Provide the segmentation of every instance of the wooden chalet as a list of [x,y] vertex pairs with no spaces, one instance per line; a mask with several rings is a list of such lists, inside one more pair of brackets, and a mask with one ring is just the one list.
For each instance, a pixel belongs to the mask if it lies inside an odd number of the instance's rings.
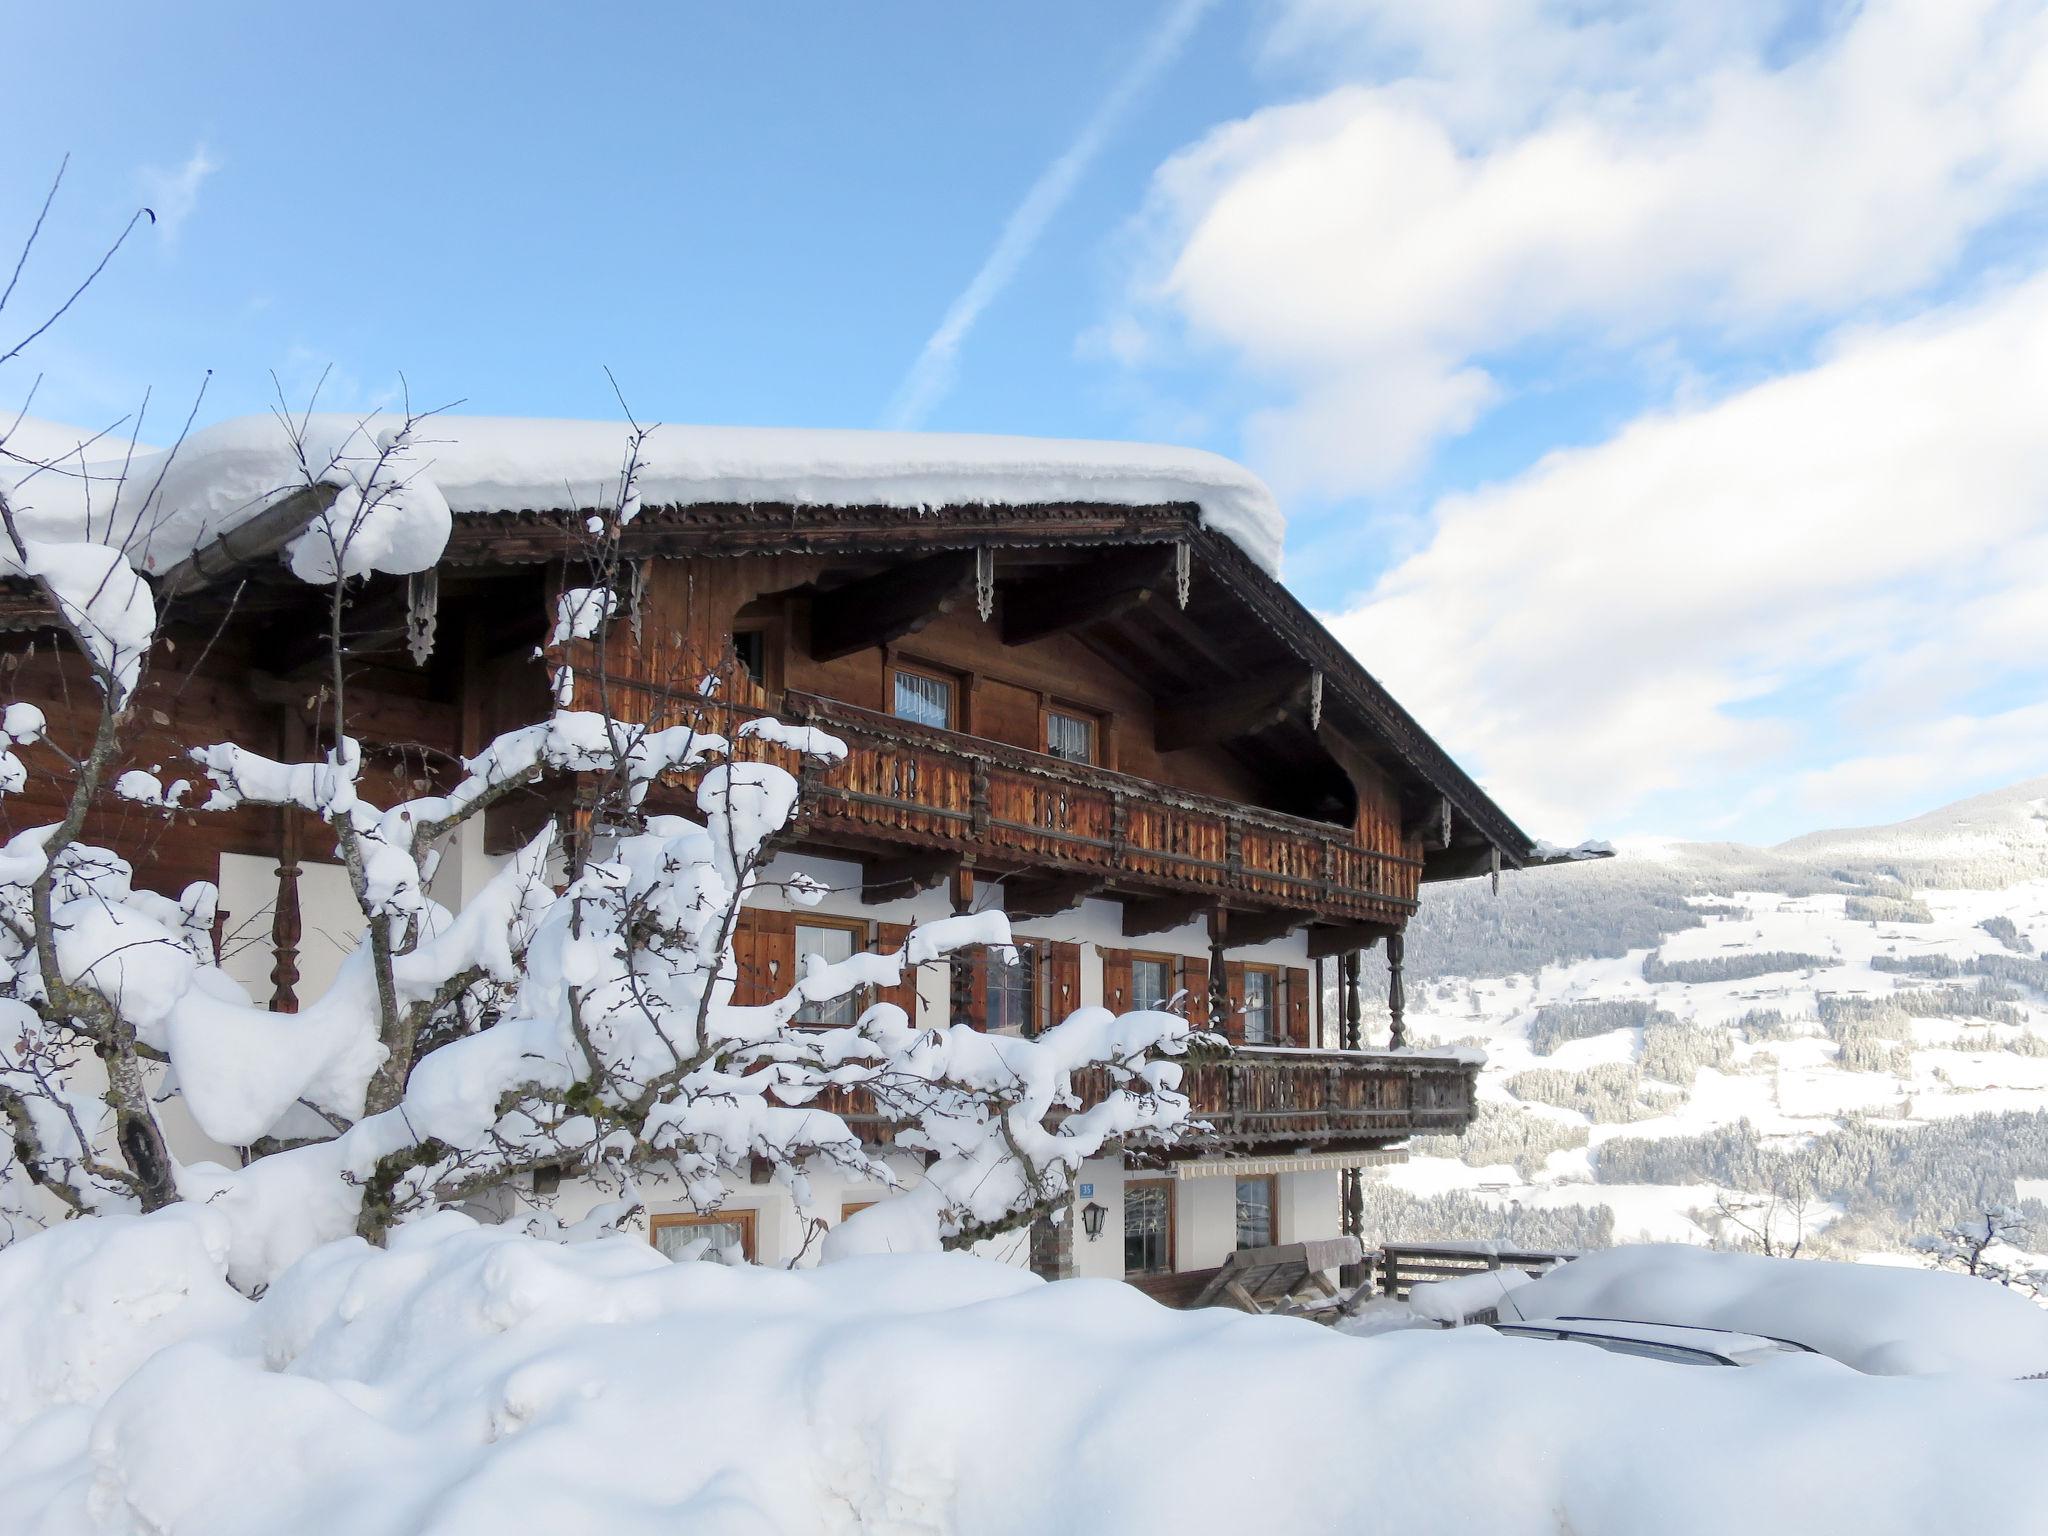
[[[457,504],[438,569],[362,582],[348,613],[349,722],[394,784],[433,785],[495,734],[546,712],[548,666],[575,665],[579,705],[660,723],[694,706],[698,678],[724,663],[723,706],[825,727],[852,748],[845,765],[805,771],[785,857],[834,889],[819,909],[762,904],[742,937],[743,989],[787,984],[802,953],[896,946],[914,920],[996,903],[1010,915],[1022,947],[1016,968],[979,960],[915,976],[892,996],[918,1016],[1033,1031],[1080,1005],[1183,1006],[1241,1048],[1190,1073],[1203,1132],[1170,1158],[1102,1163],[1061,1232],[1039,1232],[1033,1259],[1047,1270],[1143,1274],[1214,1266],[1224,1251],[1359,1232],[1358,1169],[1394,1157],[1410,1135],[1459,1133],[1473,1118],[1475,1067],[1451,1054],[1404,1050],[1402,935],[1424,884],[1541,863],[1544,854],[1284,586],[1190,499],[1005,501],[1000,488],[927,509],[862,501],[671,499],[643,507],[623,532],[628,590],[601,638],[548,647],[555,594],[585,582],[585,508]],[[134,717],[132,762],[173,776],[184,746],[231,738],[297,758],[318,752],[327,708],[323,595],[290,576],[278,554],[321,509],[324,492],[287,496],[154,577],[168,624]],[[221,883],[224,964],[284,1010],[325,979],[346,896],[320,826],[263,810],[172,818],[112,801],[91,829],[167,893],[197,878]],[[41,704],[61,737],[88,732],[95,698],[82,673],[51,644],[31,593],[5,597],[7,697]],[[575,810],[575,785],[554,783],[496,809],[440,877],[455,903],[548,814]],[[664,1212],[655,1236],[704,1228],[767,1259],[796,1251],[775,1190],[737,1187],[730,1209],[709,1220]],[[1384,944],[1391,1039],[1363,1036],[1359,952]],[[54,802],[34,788],[3,805],[15,828],[52,818]],[[847,1211],[877,1193],[848,1188]]]

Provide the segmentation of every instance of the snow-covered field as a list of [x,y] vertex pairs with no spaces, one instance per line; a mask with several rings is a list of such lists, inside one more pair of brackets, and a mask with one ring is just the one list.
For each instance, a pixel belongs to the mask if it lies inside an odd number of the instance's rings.
[[[1815,1234],[1823,1251],[1902,1253],[1914,1212],[1873,1221],[1866,1190],[1813,1187],[1775,1201],[1761,1179],[1680,1177],[1678,1165],[1707,1161],[1685,1151],[1662,1178],[1634,1180],[1643,1143],[1697,1138],[1747,1124],[1763,1153],[1796,1154],[1846,1127],[1904,1133],[1945,1122],[1993,1136],[1991,1116],[2048,1111],[2048,878],[1987,879],[1981,887],[1898,882],[1868,874],[1872,848],[1886,851],[1893,868],[1963,867],[1982,854],[1976,821],[1936,817],[1883,834],[1855,833],[1758,852],[1752,868],[1716,849],[1732,878],[1716,879],[1714,859],[1692,856],[1679,883],[1699,925],[1663,933],[1654,946],[1490,976],[1438,975],[1411,994],[1410,1027],[1425,1042],[1475,1042],[1488,1052],[1481,1097],[1501,1117],[1496,1132],[1450,1150],[1440,1143],[1386,1175],[1387,1187],[1420,1196],[1460,1190],[1505,1211],[1607,1206],[1615,1240],[1751,1241],[1726,1212]],[[2022,855],[2048,864],[2048,822],[2035,784],[2006,797],[1998,870]],[[2009,1188],[2008,1203],[2038,1202],[2047,1171],[2032,1144],[1982,1159],[1983,1187]],[[1948,1213],[1927,1210],[1923,1231],[1932,1231]],[[1685,856],[1658,849],[1646,861],[1670,863]],[[1958,820],[1975,840],[1959,852]]]
[[1905,1532],[1944,1529],[1962,1498],[2009,1530],[2040,1528],[2037,1451],[2048,1431],[2045,1384],[1968,1377],[1872,1378],[1825,1359],[1799,1356],[1753,1370],[1701,1369],[1467,1329],[1351,1338],[1303,1321],[1169,1311],[1117,1282],[1042,1283],[1016,1270],[959,1256],[863,1257],[800,1273],[671,1262],[630,1239],[561,1246],[443,1214],[399,1231],[385,1251],[351,1239],[316,1250],[254,1302],[226,1285],[223,1219],[189,1205],[153,1216],[71,1223],[0,1252],[0,1522],[12,1536],[277,1536],[500,1536],[509,1531],[636,1533],[1204,1533],[1243,1530],[1545,1533]]

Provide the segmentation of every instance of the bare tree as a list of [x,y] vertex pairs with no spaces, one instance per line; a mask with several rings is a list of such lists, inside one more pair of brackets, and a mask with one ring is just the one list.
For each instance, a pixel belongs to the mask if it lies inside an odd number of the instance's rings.
[[[380,799],[353,721],[347,609],[365,579],[433,568],[448,521],[428,471],[433,410],[337,419],[278,406],[280,482],[254,511],[296,508],[285,555],[295,576],[325,590],[326,676],[309,754],[280,759],[233,741],[189,742],[188,757],[213,788],[196,807],[185,784],[139,768],[115,775],[136,690],[162,645],[158,589],[135,567],[160,523],[165,458],[132,504],[123,464],[105,518],[75,517],[58,539],[31,537],[0,495],[14,574],[33,582],[67,651],[84,661],[99,697],[90,744],[66,746],[34,706],[15,702],[0,720],[0,794],[42,777],[61,783],[65,815],[0,845],[0,1002],[10,1011],[0,1083],[14,1166],[63,1214],[156,1209],[183,1199],[214,1202],[235,1225],[235,1278],[256,1287],[309,1244],[352,1231],[374,1240],[418,1213],[526,1186],[537,1172],[612,1180],[621,1194],[606,1222],[632,1214],[643,1178],[668,1178],[702,1211],[719,1206],[728,1174],[765,1165],[802,1207],[815,1161],[895,1185],[900,1176],[846,1118],[856,1101],[926,1162],[899,1208],[936,1242],[965,1243],[1020,1225],[1066,1200],[1080,1162],[1128,1139],[1171,1141],[1187,1121],[1174,1065],[1190,1034],[1176,1015],[1084,1013],[1029,1040],[996,1040],[970,1028],[917,1029],[898,1007],[877,1003],[850,1026],[797,1026],[805,1007],[899,981],[905,967],[1009,939],[1000,913],[943,918],[912,931],[903,950],[813,965],[766,1005],[736,1004],[735,934],[800,793],[795,764],[828,765],[846,754],[834,738],[737,705],[718,666],[626,711],[614,695],[605,634],[625,600],[644,430],[626,414],[619,475],[605,503],[585,509],[580,579],[557,592],[545,654],[552,708],[414,792]],[[315,818],[331,831],[357,911],[361,939],[327,992],[287,1019],[247,999],[219,969],[211,937],[217,892],[199,883],[174,900],[137,887],[126,863],[84,838],[90,815],[117,803],[167,816],[263,806]],[[570,787],[568,806],[454,911],[431,894],[443,850],[506,797],[546,782]],[[171,1154],[162,1116],[172,1103],[233,1160],[181,1163]],[[1084,1070],[1107,1075],[1109,1091],[1084,1105],[1074,1084]],[[656,787],[694,814],[649,815]],[[797,876],[786,894],[813,900],[823,889]]]

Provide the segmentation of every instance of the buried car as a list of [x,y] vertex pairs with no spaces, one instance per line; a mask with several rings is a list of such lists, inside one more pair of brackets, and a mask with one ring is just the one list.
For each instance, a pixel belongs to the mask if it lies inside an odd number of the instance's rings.
[[1787,1356],[1814,1356],[1817,1352],[1794,1342],[1721,1329],[1591,1318],[1561,1318],[1541,1323],[1499,1322],[1490,1326],[1505,1337],[1585,1344],[1618,1354],[1686,1365],[1752,1367],[1783,1361]]
[[[1512,1271],[1461,1278],[1463,1314],[1447,1321],[1546,1325],[1555,1330],[1585,1328],[1595,1321],[1630,1327],[1677,1327],[1743,1334],[1819,1353],[1865,1373],[1881,1375],[1961,1375],[2009,1379],[2048,1372],[2048,1312],[2013,1289],[1983,1279],[1926,1269],[1814,1259],[1787,1259],[1669,1244],[1645,1244],[1591,1252],[1533,1280]],[[1472,1283],[1491,1279],[1485,1295]]]

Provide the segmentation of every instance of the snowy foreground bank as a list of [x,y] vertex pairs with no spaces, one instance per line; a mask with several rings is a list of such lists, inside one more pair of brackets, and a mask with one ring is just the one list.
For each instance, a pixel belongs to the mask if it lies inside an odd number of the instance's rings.
[[386,1252],[349,1240],[314,1251],[254,1303],[225,1284],[225,1223],[191,1206],[153,1216],[74,1223],[0,1251],[0,1526],[12,1533],[483,1533],[1062,1532],[1354,1531],[1551,1533],[1908,1531],[1944,1528],[1962,1496],[2006,1530],[2044,1529],[2037,1456],[2048,1437],[2048,1382],[1869,1377],[1815,1358],[1749,1371],[1673,1366],[1468,1330],[1350,1339],[1303,1322],[1165,1310],[1115,1282],[1045,1284],[1006,1268],[955,1256],[854,1259],[801,1274],[670,1262],[631,1240],[557,1246],[443,1215],[399,1232]]

